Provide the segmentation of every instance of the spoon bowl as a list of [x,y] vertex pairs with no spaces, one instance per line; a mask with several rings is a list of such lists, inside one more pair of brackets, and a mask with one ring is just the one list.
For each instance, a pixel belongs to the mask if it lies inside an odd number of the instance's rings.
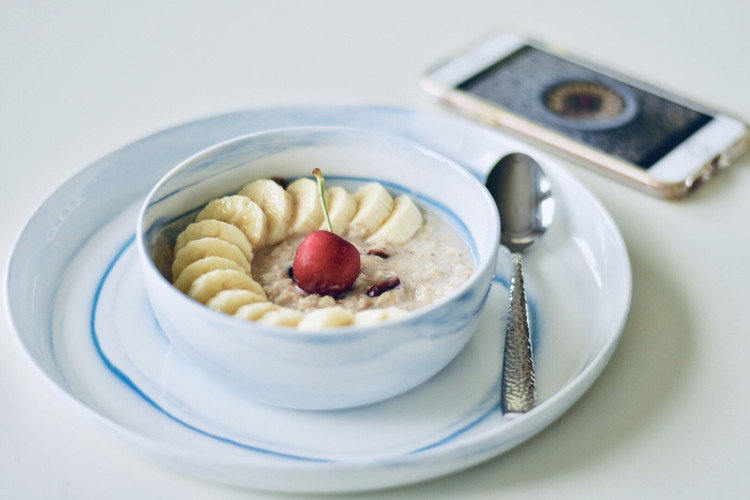
[[504,350],[501,401],[504,414],[509,415],[522,414],[532,409],[536,404],[536,396],[532,346],[524,286],[521,254],[543,235],[552,222],[555,204],[548,178],[537,162],[528,155],[521,153],[511,153],[501,158],[491,170],[485,183],[498,207],[501,220],[501,244],[511,252],[513,257],[513,267],[509,289],[509,309]]
[[513,252],[522,252],[542,236],[551,223],[554,212],[554,199],[551,192],[550,183],[541,167],[534,159],[524,153],[512,153],[503,157],[491,170],[485,184],[497,204],[501,218],[501,244]]

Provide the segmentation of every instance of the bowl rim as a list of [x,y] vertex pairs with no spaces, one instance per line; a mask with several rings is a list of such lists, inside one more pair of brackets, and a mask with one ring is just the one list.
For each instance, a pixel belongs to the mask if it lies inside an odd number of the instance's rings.
[[[142,271],[155,274],[158,280],[167,286],[174,295],[188,307],[199,307],[214,320],[229,327],[221,330],[223,335],[234,335],[242,324],[247,325],[254,335],[263,334],[286,339],[303,339],[313,341],[325,340],[329,338],[345,338],[358,337],[386,326],[417,324],[426,316],[447,303],[463,295],[476,284],[487,271],[487,267],[494,269],[500,244],[501,221],[497,207],[489,191],[470,171],[451,158],[419,143],[394,134],[355,127],[341,126],[312,126],[278,127],[239,136],[214,144],[184,159],[160,178],[158,182],[150,189],[139,210],[136,227],[136,244]],[[311,330],[300,330],[295,327],[261,324],[241,319],[209,308],[176,289],[158,270],[147,248],[144,230],[144,219],[158,192],[181,171],[191,165],[232,150],[239,144],[280,133],[281,132],[301,133],[306,132],[341,133],[346,132],[360,135],[381,137],[393,142],[399,143],[437,160],[472,185],[488,207],[496,213],[495,223],[486,228],[494,249],[490,251],[490,257],[476,266],[471,276],[446,296],[413,310],[407,316],[370,325],[352,325]],[[451,216],[464,225],[469,236],[473,236],[461,218],[451,212]],[[491,278],[484,294],[486,299],[492,280]],[[414,189],[410,196],[419,196],[419,192]],[[144,260],[148,269],[143,269]],[[474,255],[475,263],[478,256]]]

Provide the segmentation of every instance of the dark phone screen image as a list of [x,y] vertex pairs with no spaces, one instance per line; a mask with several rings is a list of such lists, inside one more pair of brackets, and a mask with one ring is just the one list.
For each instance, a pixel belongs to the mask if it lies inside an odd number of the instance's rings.
[[459,89],[594,148],[647,169],[709,121],[711,117],[579,65],[529,46],[525,46],[511,55],[459,85]]

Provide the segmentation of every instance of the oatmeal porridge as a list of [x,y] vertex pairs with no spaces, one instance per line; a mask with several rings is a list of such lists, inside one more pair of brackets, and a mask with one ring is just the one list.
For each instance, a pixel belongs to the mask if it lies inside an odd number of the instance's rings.
[[[313,309],[337,305],[353,311],[394,306],[411,311],[439,299],[455,289],[471,276],[474,267],[472,257],[465,243],[454,230],[436,213],[424,211],[425,223],[407,243],[374,245],[361,238],[343,235],[360,250],[361,270],[351,289],[336,297],[306,293],[295,284],[290,268],[297,247],[304,236],[289,238],[276,246],[263,248],[256,253],[251,266],[253,278],[261,284],[269,300],[279,305],[307,312]],[[399,284],[390,289],[388,280],[398,278]]]
[[[311,329],[326,327],[369,324],[397,318],[448,295],[470,277],[474,268],[473,256],[458,232],[437,213],[419,206],[407,194],[395,197],[378,183],[372,182],[351,193],[339,186],[324,190],[321,174],[318,184],[306,177],[289,183],[268,179],[253,181],[235,194],[211,200],[179,234],[172,249],[171,280],[180,291],[213,309],[241,318],[261,323]],[[300,274],[295,282],[296,256],[303,242],[319,231],[344,242],[354,254],[354,272],[345,287],[333,292],[307,293]],[[314,253],[311,260],[316,264],[321,253]],[[335,236],[323,229],[327,226],[333,228]],[[323,211],[323,192],[328,206]]]

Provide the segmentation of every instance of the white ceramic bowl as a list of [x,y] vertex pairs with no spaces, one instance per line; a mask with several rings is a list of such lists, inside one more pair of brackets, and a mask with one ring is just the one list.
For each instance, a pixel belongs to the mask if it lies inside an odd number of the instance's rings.
[[[148,296],[161,328],[183,358],[230,389],[262,403],[297,409],[332,409],[352,407],[380,401],[403,393],[435,375],[453,359],[472,335],[485,303],[494,270],[499,241],[499,217],[493,199],[478,180],[450,159],[400,137],[349,128],[314,127],[274,130],[230,140],[191,157],[167,174],[148,195],[138,220],[137,239]],[[322,168],[330,185],[336,182],[378,181],[394,192],[407,192],[423,205],[437,210],[463,234],[473,253],[477,267],[471,278],[446,298],[417,310],[405,318],[367,327],[343,327],[310,332],[288,327],[260,325],[211,310],[178,291],[158,270],[154,259],[160,242],[170,239],[195,216],[195,211],[214,198],[235,192],[251,180],[276,176],[290,178],[309,176],[313,166]]]

